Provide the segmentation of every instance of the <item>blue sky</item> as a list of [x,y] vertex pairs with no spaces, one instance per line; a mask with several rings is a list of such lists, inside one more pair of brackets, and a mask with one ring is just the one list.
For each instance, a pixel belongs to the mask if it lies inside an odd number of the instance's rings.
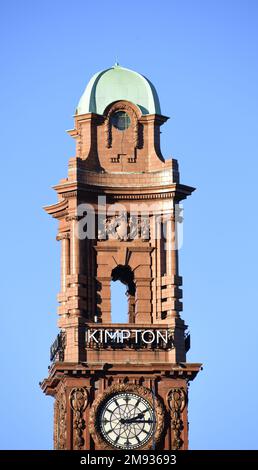
[[122,65],[144,74],[155,84],[160,98],[162,112],[171,118],[162,130],[162,147],[164,156],[178,158],[182,182],[198,188],[185,205],[184,245],[180,253],[180,271],[184,279],[184,318],[191,330],[192,344],[187,361],[204,362],[204,369],[190,387],[190,448],[195,449],[257,449],[257,385],[257,238],[257,164],[258,3],[254,0],[174,0],[118,2],[114,0],[93,2],[80,0],[11,1],[2,3],[0,35],[1,71],[0,77],[1,161],[2,168],[1,189],[2,250],[1,263],[1,372],[2,376],[0,447],[6,449],[47,449],[52,447],[52,399],[43,395],[37,383],[46,376],[49,362],[49,346],[56,335],[56,297],[59,287],[59,247],[55,239],[57,224],[40,208],[57,200],[51,187],[66,175],[68,158],[74,155],[74,141],[64,132],[73,126],[73,113],[84,87],[95,72],[113,65],[117,57]]

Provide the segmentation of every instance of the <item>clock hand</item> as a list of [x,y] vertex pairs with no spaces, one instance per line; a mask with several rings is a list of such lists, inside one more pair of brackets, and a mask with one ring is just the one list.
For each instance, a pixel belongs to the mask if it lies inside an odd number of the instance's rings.
[[138,423],[153,423],[153,420],[147,419],[149,420],[145,420],[141,419],[142,420],[137,419],[137,417],[133,418],[123,419],[123,417],[120,421],[121,424],[125,424]]
[[144,418],[144,417],[143,413],[139,413],[138,415],[132,418],[127,418],[125,419],[123,418],[119,421],[123,424],[132,422],[133,420],[137,420],[143,418]]
[[140,419],[144,418],[144,414],[149,410],[146,409],[144,410],[134,417],[130,418],[121,418],[120,421],[121,424],[129,424],[135,422],[154,422],[149,420],[145,421],[137,421]]

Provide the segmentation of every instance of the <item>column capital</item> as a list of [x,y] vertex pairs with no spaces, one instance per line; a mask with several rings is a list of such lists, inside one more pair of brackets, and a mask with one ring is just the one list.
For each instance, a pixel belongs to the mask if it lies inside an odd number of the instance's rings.
[[67,222],[74,221],[79,221],[82,217],[83,216],[79,216],[74,214],[75,215],[70,215],[66,216],[66,220]]
[[56,236],[56,240],[59,241],[65,239],[69,239],[70,237],[70,233],[68,232],[64,232],[62,233],[63,232],[57,234],[59,235]]

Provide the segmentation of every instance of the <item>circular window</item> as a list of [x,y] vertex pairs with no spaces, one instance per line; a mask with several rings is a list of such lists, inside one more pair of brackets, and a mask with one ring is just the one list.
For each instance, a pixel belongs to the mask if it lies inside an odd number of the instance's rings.
[[130,125],[131,121],[129,116],[126,112],[122,111],[119,111],[112,114],[111,118],[111,122],[114,127],[119,130],[122,131],[126,130]]

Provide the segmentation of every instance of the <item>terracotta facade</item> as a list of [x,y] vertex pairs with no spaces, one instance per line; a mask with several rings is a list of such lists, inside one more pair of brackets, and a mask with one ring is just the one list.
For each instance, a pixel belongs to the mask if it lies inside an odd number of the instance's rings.
[[[48,376],[41,385],[44,392],[55,398],[54,425],[54,449],[116,449],[101,437],[97,423],[99,408],[102,402],[117,391],[136,393],[150,401],[150,391],[155,401],[155,431],[151,439],[138,449],[154,448],[167,450],[188,448],[188,382],[194,379],[201,365],[186,362],[189,337],[186,336],[186,326],[180,315],[182,308],[182,281],[178,267],[178,252],[175,233],[177,220],[176,211],[179,203],[193,192],[194,188],[180,184],[178,164],[174,159],[164,161],[160,149],[160,127],[168,118],[158,115],[143,115],[135,104],[122,100],[110,104],[102,115],[90,113],[75,116],[75,128],[68,132],[76,141],[76,156],[69,161],[68,176],[55,186],[59,202],[45,208],[48,213],[59,221],[58,239],[61,246],[61,279],[58,313],[59,338],[53,348],[53,360]],[[128,324],[112,324],[110,292],[111,279],[124,281],[128,288]],[[131,339],[115,346],[112,342],[96,342],[86,338],[86,330],[98,331],[124,329],[131,332]],[[169,331],[173,344],[143,342],[137,346],[133,341],[135,329],[148,330],[150,336],[158,331]],[[86,214],[79,211],[82,204],[90,204],[94,211],[90,238],[78,236],[79,226]],[[130,126],[122,132],[113,126],[111,118],[116,111],[126,112],[130,119]],[[113,204],[121,204],[126,210],[126,214],[107,214]],[[132,208],[144,205],[144,216],[132,215]],[[107,207],[102,208],[99,197],[105,198]],[[166,227],[166,239],[164,240],[164,223]]]

